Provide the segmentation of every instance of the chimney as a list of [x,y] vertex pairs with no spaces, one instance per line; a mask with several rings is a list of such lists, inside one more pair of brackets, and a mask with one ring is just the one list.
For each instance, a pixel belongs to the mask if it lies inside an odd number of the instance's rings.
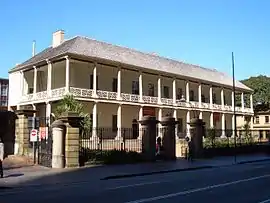
[[32,57],[35,56],[36,42],[34,39],[32,46]]
[[63,30],[59,30],[53,33],[53,37],[52,46],[53,48],[59,46],[64,40],[64,32]]

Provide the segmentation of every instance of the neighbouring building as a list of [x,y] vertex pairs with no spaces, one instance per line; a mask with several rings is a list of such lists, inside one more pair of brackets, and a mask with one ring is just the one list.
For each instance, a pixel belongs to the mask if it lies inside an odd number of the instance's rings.
[[9,80],[4,78],[0,78],[0,110],[2,111],[6,111],[8,108],[8,95],[9,89],[8,91],[9,87]]
[[[159,56],[155,54],[144,53],[136,50],[107,43],[80,36],[65,40],[63,31],[58,31],[53,34],[52,46],[44,50],[33,57],[11,69],[9,73],[10,86],[9,97],[9,109],[32,108],[37,110],[37,116],[48,116],[55,111],[57,104],[65,94],[72,94],[85,105],[85,111],[91,115],[93,130],[97,127],[109,127],[113,129],[126,128],[131,128],[133,119],[139,120],[145,115],[154,115],[160,120],[162,116],[171,115],[179,121],[177,132],[189,131],[189,122],[196,114],[206,122],[206,128],[214,127],[218,129],[234,129],[232,78],[226,74],[213,69],[209,69]],[[242,106],[235,108],[238,115],[253,116],[252,90],[240,82],[236,80],[236,90],[242,99]],[[250,107],[244,105],[244,94],[250,94]]]
[[270,134],[270,110],[259,110],[261,111],[256,111],[254,112],[254,116],[244,116],[238,117],[237,122],[237,128],[239,129],[243,129],[245,124],[247,124],[249,125],[251,130],[254,131],[258,131],[260,135],[260,137],[264,139],[268,137],[268,134]]

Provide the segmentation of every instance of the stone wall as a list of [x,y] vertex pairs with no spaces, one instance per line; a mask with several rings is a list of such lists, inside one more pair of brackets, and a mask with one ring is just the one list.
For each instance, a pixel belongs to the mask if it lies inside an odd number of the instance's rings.
[[79,128],[66,127],[65,146],[65,166],[68,167],[78,167],[79,165]]

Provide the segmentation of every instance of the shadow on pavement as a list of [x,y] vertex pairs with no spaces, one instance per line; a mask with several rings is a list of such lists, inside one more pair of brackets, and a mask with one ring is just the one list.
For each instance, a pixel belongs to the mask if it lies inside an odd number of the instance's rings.
[[15,174],[17,173],[13,174],[12,174],[5,176],[4,177],[4,178],[15,177],[19,177],[25,175],[22,173]]
[[197,166],[193,163],[185,161],[171,161],[169,162],[165,162],[147,163],[139,164],[117,165],[104,165],[92,166],[70,169],[51,169],[39,167],[38,168],[39,171],[35,170],[25,172],[23,178],[19,176],[17,177],[10,172],[10,175],[5,177],[14,177],[18,178],[18,181],[14,181],[11,186],[15,187],[34,186],[38,185],[43,186],[53,184],[66,184],[84,182],[90,182],[120,178],[140,176],[163,173],[192,170],[197,170],[200,168],[209,168],[209,166]]

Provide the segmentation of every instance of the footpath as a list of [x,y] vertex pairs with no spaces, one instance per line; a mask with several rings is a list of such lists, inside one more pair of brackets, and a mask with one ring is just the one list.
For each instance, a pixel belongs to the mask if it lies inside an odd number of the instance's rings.
[[32,187],[62,184],[71,184],[85,182],[92,182],[97,181],[123,178],[141,176],[164,173],[186,171],[220,167],[238,164],[242,164],[255,162],[270,161],[270,156],[263,154],[255,154],[257,155],[237,156],[235,161],[234,157],[217,157],[212,159],[198,160],[191,162],[181,159],[169,162],[161,162],[137,164],[103,166],[91,166],[69,169],[53,169],[31,164],[32,161],[23,157],[10,156],[4,163],[4,178],[0,180],[0,189],[8,189],[26,187]]

